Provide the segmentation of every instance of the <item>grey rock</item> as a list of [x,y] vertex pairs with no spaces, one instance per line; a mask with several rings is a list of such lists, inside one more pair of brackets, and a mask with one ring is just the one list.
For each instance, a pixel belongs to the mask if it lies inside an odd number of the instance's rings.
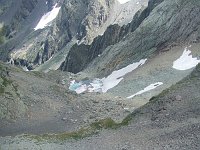
[[[98,76],[107,75],[111,72],[119,69],[139,60],[150,57],[160,51],[168,50],[175,45],[180,45],[183,43],[191,43],[199,41],[199,35],[200,31],[199,22],[199,5],[200,5],[199,1],[186,1],[188,0],[180,1],[153,1],[149,1],[149,5],[136,19],[132,21],[133,25],[138,19],[140,22],[138,26],[122,40],[116,44],[108,47],[104,50],[100,57],[96,57],[87,67],[83,72],[92,72]],[[160,17],[162,13],[162,18]],[[196,29],[194,33],[194,28]],[[100,61],[103,59],[105,61]]]

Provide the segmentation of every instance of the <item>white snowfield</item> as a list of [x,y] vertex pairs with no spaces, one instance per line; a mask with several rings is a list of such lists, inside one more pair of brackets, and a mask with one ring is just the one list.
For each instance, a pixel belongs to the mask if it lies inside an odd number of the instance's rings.
[[128,66],[116,71],[114,71],[107,77],[105,77],[101,79],[95,79],[91,81],[81,81],[79,82],[71,81],[69,88],[70,90],[74,91],[78,94],[85,92],[85,91],[90,92],[101,92],[105,93],[110,89],[111,89],[116,86],[123,80],[123,76],[127,75],[126,74],[131,72],[140,66],[144,64],[147,60],[148,59],[143,59],[138,62],[128,65]]
[[123,76],[126,75],[126,74],[131,72],[140,66],[144,64],[146,64],[144,63],[148,60],[147,59],[143,59],[138,62],[131,64],[126,67],[116,71],[113,71],[112,74],[105,78],[101,79],[103,83],[102,90],[103,93],[107,92],[110,89],[114,87],[119,84],[122,79],[123,81]]
[[123,4],[131,0],[117,0],[121,3],[119,4]]
[[200,59],[199,61],[196,57],[193,58],[191,54],[191,51],[186,47],[181,57],[177,59],[177,60],[173,62],[173,68],[179,70],[186,70],[190,69],[194,67],[199,63],[200,63]]
[[126,98],[130,99],[138,95],[140,95],[144,93],[154,89],[158,87],[159,86],[163,85],[163,83],[162,82],[159,82],[152,84],[146,87],[142,90],[133,95],[132,95]]
[[39,22],[34,29],[35,30],[41,29],[45,28],[45,27],[50,25],[50,22],[54,20],[57,16],[61,7],[57,7],[57,4],[56,4],[51,11],[50,11],[43,15]]

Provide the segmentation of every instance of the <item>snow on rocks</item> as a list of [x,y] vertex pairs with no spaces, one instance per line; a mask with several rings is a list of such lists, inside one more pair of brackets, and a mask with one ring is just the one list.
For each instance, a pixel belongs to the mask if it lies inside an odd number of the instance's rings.
[[61,7],[57,7],[57,4],[56,4],[51,11],[50,11],[43,15],[39,22],[34,29],[35,30],[42,29],[49,25],[50,22],[54,20],[57,16]]
[[144,93],[154,89],[158,87],[159,86],[163,85],[163,83],[161,82],[156,82],[158,83],[151,84],[143,89],[143,90],[140,91],[135,94],[128,97],[126,98],[130,99],[138,95],[140,95]]
[[191,51],[186,47],[181,57],[177,59],[177,60],[173,62],[173,68],[177,70],[186,70],[190,69],[194,67],[199,63],[200,63],[200,59],[199,61],[196,57],[193,58],[191,54]]
[[89,81],[91,80],[88,80],[77,82],[75,80],[71,81],[69,88],[69,90],[74,91],[78,94],[88,91],[86,92],[101,92],[105,93],[110,89],[114,88],[116,86],[123,80],[123,76],[127,75],[126,74],[131,72],[137,68],[145,63],[147,59],[143,59],[138,62],[128,65],[128,66],[116,71],[114,71],[107,77],[101,78],[103,79],[97,79],[99,78]]

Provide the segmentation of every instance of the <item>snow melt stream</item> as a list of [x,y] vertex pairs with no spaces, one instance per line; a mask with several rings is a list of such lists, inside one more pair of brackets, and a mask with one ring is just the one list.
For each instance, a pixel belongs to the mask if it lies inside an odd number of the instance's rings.
[[123,76],[127,75],[126,74],[131,72],[137,68],[145,63],[147,59],[143,59],[138,62],[128,65],[128,66],[116,71],[114,71],[107,77],[101,78],[103,79],[98,79],[98,78],[91,81],[89,80],[77,82],[75,80],[71,81],[69,88],[71,91],[75,91],[78,94],[82,93],[86,91],[91,92],[102,92],[104,93],[116,86],[123,80]]
[[129,99],[134,97],[138,95],[140,95],[144,93],[154,89],[158,87],[159,86],[163,85],[163,83],[162,82],[158,82],[153,84],[152,84],[148,86],[142,90],[133,95],[132,95],[126,98],[128,98]]
[[54,20],[57,16],[61,7],[57,7],[57,4],[56,4],[51,11],[50,11],[43,15],[36,27],[35,26],[34,30],[42,29],[49,25],[50,22]]
[[177,59],[177,60],[173,62],[173,68],[179,70],[186,70],[190,69],[194,67],[199,63],[200,63],[200,60],[196,59],[198,58],[193,58],[191,54],[191,51],[186,48],[188,47],[186,47],[181,57]]

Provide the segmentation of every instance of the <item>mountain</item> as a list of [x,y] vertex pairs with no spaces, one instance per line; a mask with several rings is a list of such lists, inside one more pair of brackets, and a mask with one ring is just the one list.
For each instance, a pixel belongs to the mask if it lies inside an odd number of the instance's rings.
[[199,149],[199,100],[200,26],[200,1],[196,0],[103,0],[21,0],[0,0],[0,103],[0,149],[103,149],[183,149]]
[[[23,1],[17,4],[16,11],[12,11],[13,14],[10,13],[13,6],[16,5],[15,2],[10,1],[10,5],[6,6],[5,12],[1,14],[0,19],[4,25],[7,29],[6,37],[9,41],[2,45],[1,49],[5,51],[9,50],[10,54],[2,57],[3,60],[10,59],[15,61],[15,64],[25,66],[30,70],[34,69],[37,65],[41,65],[52,57],[59,51],[64,51],[64,53],[68,53],[68,49],[66,48],[72,40],[73,41],[80,43],[90,44],[97,35],[103,34],[107,27],[117,21],[121,24],[123,24],[131,20],[134,14],[138,10],[143,6],[147,5],[147,2],[145,1],[140,4],[138,4],[136,8],[132,9],[128,8],[126,9],[124,5],[128,4],[121,5],[117,0],[106,0],[100,1],[96,0],[88,1],[81,1],[77,3],[75,0],[65,1],[61,0],[53,1],[54,0],[44,1],[30,0],[25,2]],[[45,27],[39,27],[42,22],[44,26],[49,20],[50,22],[53,18],[53,22]],[[130,2],[131,6],[135,5],[136,1],[134,2]],[[54,16],[56,9],[60,12]],[[116,12],[120,9],[120,13]],[[8,20],[6,19],[11,18]]]
[[[66,65],[64,66],[63,70],[67,70],[76,73],[83,70],[84,66],[80,69],[77,70],[76,67],[80,67],[83,65],[87,66],[88,62],[87,61],[91,62],[94,58],[100,55],[99,59],[94,60],[90,65],[92,69],[97,68],[114,70],[138,60],[141,58],[145,58],[154,53],[157,52],[163,51],[172,47],[191,43],[198,42],[199,38],[199,22],[198,15],[199,17],[199,12],[197,8],[199,5],[194,1],[188,2],[186,1],[182,2],[177,7],[177,3],[157,1],[150,1],[148,6],[140,15],[136,15],[132,22],[128,26],[127,28],[123,27],[121,29],[117,29],[117,27],[110,27],[113,29],[108,28],[107,35],[116,35],[116,38],[110,37],[112,40],[104,38],[107,36],[105,31],[104,37],[100,37],[99,42],[94,41],[94,43],[88,48],[81,44],[80,50],[75,45],[69,54],[66,61]],[[166,5],[165,9],[169,9],[169,11],[161,10],[164,9],[162,5]],[[163,4],[154,9],[153,8],[159,3]],[[130,34],[127,33],[128,28],[131,28]],[[164,18],[160,19],[160,13],[161,13]],[[84,58],[86,59],[81,62],[77,62],[83,59]],[[110,67],[104,67],[109,64]],[[189,18],[193,18],[191,22]],[[153,10],[150,15],[149,13],[153,9]],[[193,12],[189,12],[188,9],[192,11]],[[103,59],[105,61],[98,61]],[[108,40],[110,42],[107,45]],[[104,40],[105,39],[105,42],[101,42]],[[188,21],[190,23],[188,26]],[[100,46],[99,48],[98,43]],[[81,58],[77,57],[80,56]],[[74,69],[75,71],[71,70]]]

